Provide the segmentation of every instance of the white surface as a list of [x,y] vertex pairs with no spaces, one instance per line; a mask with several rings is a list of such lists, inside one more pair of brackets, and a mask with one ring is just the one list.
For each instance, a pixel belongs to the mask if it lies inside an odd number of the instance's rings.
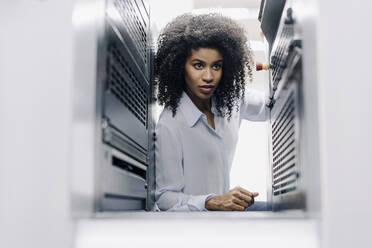
[[351,1],[341,0],[329,0],[327,1],[318,1],[320,14],[319,23],[319,49],[317,53],[319,60],[319,106],[321,113],[320,127],[321,141],[321,161],[323,182],[322,186],[323,232],[324,247],[331,248],[370,247],[372,242],[371,228],[372,216],[372,200],[371,196],[372,184],[371,142],[372,138],[371,123],[372,119],[371,100],[372,85],[370,60],[372,53],[372,32],[369,24],[371,17],[372,2],[359,0]]
[[72,16],[73,33],[74,40],[73,45],[74,61],[71,62],[74,68],[73,87],[73,98],[72,131],[71,173],[72,216],[84,217],[91,216],[94,210],[95,182],[95,163],[98,156],[95,151],[96,140],[99,134],[95,125],[96,117],[96,91],[97,77],[96,79],[97,62],[98,38],[103,31],[105,0],[76,0]]
[[0,211],[0,247],[9,248],[35,247],[40,248],[64,248],[72,246],[73,224],[70,220],[69,170],[71,123],[72,63],[72,33],[71,20],[72,0],[63,1],[1,1],[0,6],[0,38],[1,42],[0,51],[0,191],[1,198]]
[[230,175],[230,187],[240,186],[252,192],[259,192],[259,196],[255,200],[262,201],[267,201],[267,182],[268,156],[267,122],[251,122],[242,120],[241,127],[239,134],[239,139],[232,168]]
[[84,220],[79,221],[77,230],[78,238],[76,241],[76,248],[111,248],[134,247],[138,248],[159,247],[177,247],[181,248],[198,247],[258,247],[263,248],[267,247],[286,248],[315,248],[319,247],[317,230],[315,222],[307,219],[282,219],[277,215],[278,219],[267,219],[264,214],[248,213],[213,213],[183,214],[157,213],[150,213],[124,214],[116,219],[106,219]]

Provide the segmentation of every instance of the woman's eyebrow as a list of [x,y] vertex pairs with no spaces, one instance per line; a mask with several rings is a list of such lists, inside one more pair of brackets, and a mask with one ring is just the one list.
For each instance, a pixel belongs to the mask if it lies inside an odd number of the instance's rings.
[[[196,59],[192,59],[191,62],[197,62],[206,63],[206,62],[200,59],[194,58]],[[211,63],[213,64],[215,63],[219,63],[223,62],[223,59],[218,60]]]
[[196,59],[192,59],[191,62],[200,62],[205,63],[203,60],[195,58]]

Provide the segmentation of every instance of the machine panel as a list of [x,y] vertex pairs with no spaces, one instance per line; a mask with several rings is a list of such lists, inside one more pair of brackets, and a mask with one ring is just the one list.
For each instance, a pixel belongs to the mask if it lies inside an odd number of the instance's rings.
[[[268,41],[270,46],[270,93],[269,106],[271,110],[270,126],[271,132],[270,142],[271,178],[270,200],[274,211],[284,209],[304,209],[306,206],[306,190],[302,182],[303,162],[302,158],[303,148],[303,131],[302,124],[303,106],[302,102],[303,98],[302,86],[303,82],[302,53],[302,40],[300,35],[296,32],[298,24],[293,16],[293,7],[290,1],[285,1],[279,6],[274,5],[271,1],[267,1],[262,6],[262,23],[264,24],[273,20],[265,20],[265,12],[280,12],[278,20],[278,29],[270,31],[268,29],[264,36],[269,37]],[[271,38],[274,34],[275,40]]]
[[97,102],[101,102],[101,113],[102,123],[101,127],[102,139],[98,141],[98,153],[102,155],[99,159],[97,183],[97,195],[98,201],[97,210],[119,210],[146,209],[148,170],[150,162],[149,147],[151,120],[151,65],[151,58],[149,20],[148,12],[141,0],[108,0],[106,4],[104,34],[102,41],[104,54],[98,58],[98,64],[104,67],[103,74],[96,77],[102,80],[97,83],[104,86],[97,92],[98,97]]

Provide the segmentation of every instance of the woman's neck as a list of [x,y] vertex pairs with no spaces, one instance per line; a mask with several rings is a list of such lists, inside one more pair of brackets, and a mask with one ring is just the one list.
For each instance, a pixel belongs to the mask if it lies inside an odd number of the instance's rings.
[[211,99],[201,99],[195,96],[194,94],[190,93],[186,90],[186,94],[188,95],[191,100],[195,105],[201,112],[206,114],[211,112]]

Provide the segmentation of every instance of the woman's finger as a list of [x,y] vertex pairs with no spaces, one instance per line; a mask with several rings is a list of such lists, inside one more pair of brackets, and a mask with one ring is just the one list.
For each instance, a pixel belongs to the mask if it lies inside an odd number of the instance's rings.
[[246,208],[235,203],[232,203],[230,211],[231,210],[244,211],[245,209]]
[[252,204],[253,198],[254,197],[248,196],[239,192],[237,192],[232,195],[239,199],[244,201],[250,204],[251,202]]
[[249,203],[247,201],[236,198],[235,199],[234,197],[233,202],[239,205],[245,207],[243,208],[247,208],[249,205]]
[[241,188],[240,187],[240,192],[246,195],[251,197],[255,197],[259,195],[259,193],[257,192],[251,192],[245,189]]

